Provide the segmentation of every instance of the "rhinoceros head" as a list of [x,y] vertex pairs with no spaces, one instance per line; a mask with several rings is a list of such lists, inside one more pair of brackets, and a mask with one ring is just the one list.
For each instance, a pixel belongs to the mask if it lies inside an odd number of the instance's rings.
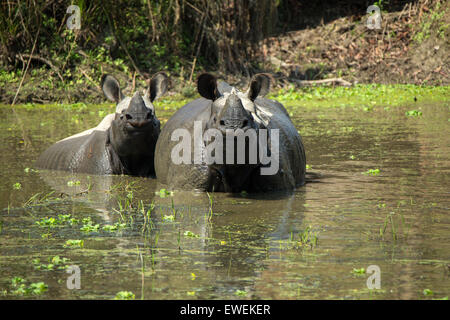
[[245,131],[250,128],[257,129],[258,125],[255,121],[254,116],[256,113],[255,101],[257,97],[262,97],[267,94],[270,88],[270,84],[271,80],[269,76],[265,74],[257,74],[252,78],[249,89],[245,92],[241,92],[232,86],[229,90],[219,90],[217,83],[217,79],[212,74],[204,73],[198,77],[198,90],[201,96],[205,98],[213,101],[211,111],[211,117],[206,128],[216,128],[224,133],[228,129],[236,130],[241,129]]
[[101,86],[104,93],[108,99],[117,103],[114,119],[111,124],[110,143],[119,156],[129,156],[141,154],[152,154],[160,132],[160,122],[157,118],[155,112],[155,106],[151,103],[167,91],[168,83],[168,76],[161,72],[154,75],[150,81],[149,87],[143,96],[137,90],[132,97],[123,96],[118,82],[112,75],[105,75],[102,77]]
[[205,127],[205,131],[211,129],[218,130],[223,138],[222,149],[223,154],[217,158],[217,153],[219,150],[214,149],[214,154],[207,155],[209,167],[217,173],[227,191],[239,190],[244,182],[254,169],[259,167],[258,156],[258,139],[260,130],[264,127],[257,115],[257,106],[254,104],[256,99],[265,95],[269,91],[271,79],[267,74],[257,74],[252,78],[249,89],[245,92],[240,92],[236,88],[227,86],[222,83],[218,86],[216,78],[212,75],[207,73],[199,76],[198,81],[198,90],[201,96],[212,101],[210,118]]

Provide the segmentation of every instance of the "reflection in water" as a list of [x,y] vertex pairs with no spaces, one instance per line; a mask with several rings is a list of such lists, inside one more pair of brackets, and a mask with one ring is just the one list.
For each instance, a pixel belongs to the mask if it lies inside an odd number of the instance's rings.
[[[0,107],[1,150],[9,150],[1,155],[4,168],[1,172],[0,201],[2,209],[0,219],[0,289],[7,290],[5,297],[13,297],[9,283],[15,275],[34,282],[43,281],[50,286],[46,298],[112,298],[118,291],[130,291],[145,299],[204,299],[241,298],[286,299],[324,298],[339,299],[423,299],[423,289],[433,290],[435,299],[448,295],[450,286],[448,266],[450,262],[448,179],[449,155],[448,108],[444,106],[427,106],[421,118],[404,117],[404,109],[385,111],[381,108],[369,113],[351,109],[312,109],[292,108],[293,119],[304,138],[308,162],[308,184],[289,194],[212,194],[192,192],[166,192],[155,180],[124,176],[92,176],[53,171],[32,172],[33,162],[41,151],[54,141],[92,126],[98,119],[82,112],[73,123],[71,112],[53,113],[49,110],[16,109],[23,125],[19,126],[15,118]],[[82,269],[81,290],[71,291],[65,287],[66,274],[60,270],[43,271],[33,268],[33,258],[44,262],[56,255],[67,258]],[[351,271],[377,264],[381,270],[381,290],[369,291],[366,286],[367,275]],[[69,214],[79,222],[72,225],[62,223],[52,227],[40,227],[36,223],[47,217],[57,217]],[[90,217],[98,231],[82,232],[83,220]],[[70,239],[83,239],[84,248],[68,248],[63,245]],[[122,225],[113,231],[104,230],[104,226]],[[21,143],[24,133],[29,141],[26,147]],[[369,174],[369,169],[379,169],[379,173]],[[22,185],[19,189],[12,188],[17,181]],[[54,191],[47,199],[42,197]]]

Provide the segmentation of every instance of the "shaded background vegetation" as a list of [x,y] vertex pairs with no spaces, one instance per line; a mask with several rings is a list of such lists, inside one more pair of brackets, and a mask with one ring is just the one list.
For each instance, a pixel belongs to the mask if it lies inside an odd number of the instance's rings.
[[[21,63],[17,54],[30,51],[38,33],[36,53],[52,59],[62,55],[69,66],[78,62],[79,56],[76,49],[82,49],[104,58],[121,59],[143,70],[158,70],[165,67],[179,69],[186,61],[191,62],[196,57],[202,65],[231,72],[248,71],[252,66],[252,52],[247,51],[249,47],[256,45],[265,37],[284,31],[315,26],[343,16],[352,15],[365,15],[367,7],[374,1],[345,0],[334,1],[260,0],[226,1],[194,0],[144,1],[140,0],[124,1],[86,1],[82,0],[74,1],[53,0],[47,1],[25,0],[27,1],[2,1],[0,18],[1,26],[1,56],[5,65],[14,66]],[[66,28],[67,8],[71,4],[77,4],[81,9],[81,29],[72,33]],[[410,1],[392,0],[383,4],[384,10],[397,10]]]
[[[366,15],[366,10],[374,1],[343,0],[337,1],[275,0],[212,0],[178,0],[156,1],[145,0],[117,1],[107,0],[103,1],[25,0],[1,1],[0,20],[0,43],[1,69],[4,74],[14,71],[18,74],[23,74],[30,59],[30,70],[35,69],[34,76],[45,70],[48,76],[61,80],[61,84],[54,82],[49,87],[71,86],[87,81],[91,89],[98,91],[98,78],[106,71],[120,71],[142,80],[149,77],[151,73],[161,70],[167,70],[180,79],[192,80],[198,71],[204,70],[230,74],[249,76],[256,72],[267,70],[262,42],[269,37],[276,37],[287,32],[317,27],[343,17],[349,17],[352,22]],[[431,8],[434,1],[393,0],[385,1],[380,0],[375,2],[386,13],[402,10],[406,5],[421,2]],[[70,4],[78,5],[81,10],[81,30],[70,30],[65,26],[70,14],[65,13]],[[0,91],[3,95],[12,93]]]

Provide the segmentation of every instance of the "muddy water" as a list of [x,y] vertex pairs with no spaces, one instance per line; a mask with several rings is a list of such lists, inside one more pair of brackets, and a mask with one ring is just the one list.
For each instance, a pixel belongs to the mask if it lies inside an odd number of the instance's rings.
[[[2,167],[0,174],[0,280],[0,298],[112,299],[119,291],[132,291],[138,299],[424,299],[447,297],[450,292],[450,253],[449,178],[450,156],[449,105],[421,105],[422,116],[409,117],[404,114],[412,107],[389,108],[377,107],[369,112],[353,108],[313,109],[298,106],[289,108],[296,126],[303,137],[307,155],[309,183],[290,194],[231,195],[188,192],[160,193],[160,186],[153,180],[123,176],[98,177],[47,171],[33,172],[33,163],[40,153],[53,142],[93,126],[111,109],[105,106],[87,106],[80,109],[18,106],[13,113],[9,107],[0,107],[0,155]],[[11,284],[13,277],[24,277],[26,286],[40,281],[48,284],[48,290],[42,294],[21,296]],[[80,289],[68,290],[66,281],[70,275],[63,268],[70,264],[80,267]],[[380,289],[368,290],[367,280],[371,274],[361,271],[372,265],[379,266]],[[83,247],[67,247],[66,240],[83,240]],[[159,113],[165,120],[174,110]],[[424,295],[424,289],[430,289],[433,295]],[[58,263],[54,256],[68,259]],[[54,217],[53,224],[44,219]],[[113,230],[104,230],[105,226],[113,226]]]

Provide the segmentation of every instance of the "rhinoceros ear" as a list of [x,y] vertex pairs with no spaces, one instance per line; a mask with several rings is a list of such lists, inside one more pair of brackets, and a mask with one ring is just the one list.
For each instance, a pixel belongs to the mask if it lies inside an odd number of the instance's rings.
[[262,73],[261,73],[254,75],[251,81],[250,86],[250,87],[247,93],[248,97],[251,101],[253,101],[259,96],[263,97],[264,96],[269,92],[272,79],[270,75]]
[[151,102],[165,94],[167,92],[169,81],[168,76],[163,72],[158,72],[152,77],[150,81],[150,85],[148,90],[148,94]]
[[217,99],[220,95],[217,88],[217,82],[216,77],[208,73],[203,73],[198,77],[197,82],[198,91],[201,96],[205,98],[213,101]]
[[103,75],[101,81],[101,85],[103,92],[108,99],[117,103],[121,101],[123,97],[122,93],[120,89],[119,83],[113,76],[109,75]]

